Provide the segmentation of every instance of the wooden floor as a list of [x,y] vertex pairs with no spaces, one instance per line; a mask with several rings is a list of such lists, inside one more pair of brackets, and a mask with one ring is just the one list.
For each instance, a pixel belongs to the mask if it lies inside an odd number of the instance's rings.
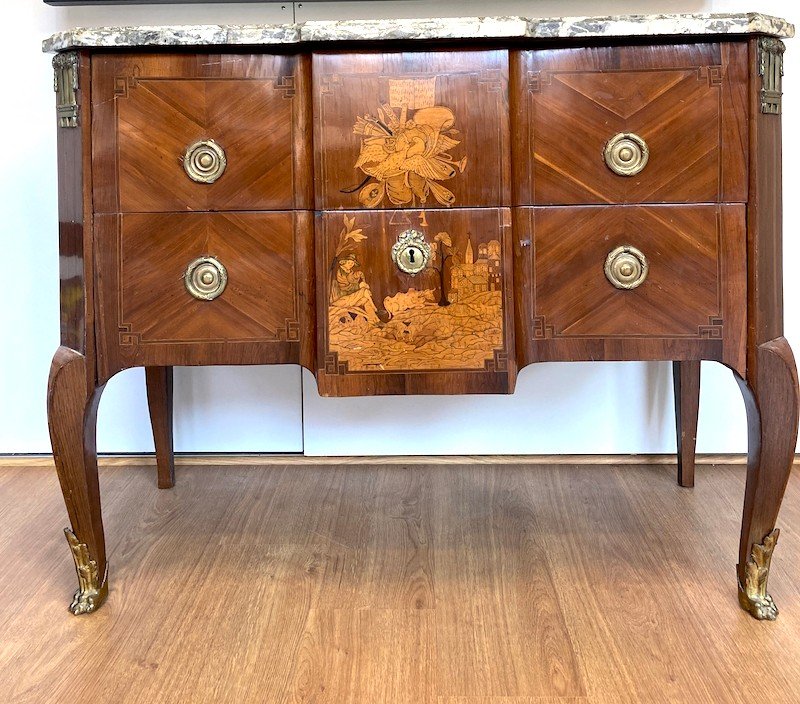
[[734,569],[745,468],[733,466],[699,468],[695,490],[676,487],[673,466],[286,466],[180,467],[175,489],[158,491],[152,467],[103,467],[101,477],[111,569],[110,600],[97,614],[74,618],[65,609],[77,582],[62,529],[66,519],[54,470],[0,467],[0,703],[185,704],[569,704],[687,702],[800,703],[800,474],[793,474],[781,519],[770,590],[782,611],[776,623],[758,623],[737,608]]

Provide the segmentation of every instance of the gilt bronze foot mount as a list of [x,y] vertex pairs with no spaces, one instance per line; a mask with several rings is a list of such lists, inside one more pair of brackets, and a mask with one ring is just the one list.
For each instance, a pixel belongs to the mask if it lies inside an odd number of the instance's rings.
[[740,606],[758,620],[775,620],[778,614],[778,610],[773,599],[767,592],[767,585],[772,554],[779,536],[779,530],[775,529],[767,535],[762,544],[753,544],[751,555],[745,566],[745,584],[739,583],[738,595]]
[[75,615],[79,615],[94,612],[104,602],[108,595],[107,568],[100,582],[97,561],[90,557],[87,545],[79,541],[72,529],[66,528],[65,535],[70,546],[78,577],[79,587],[75,593],[69,611]]

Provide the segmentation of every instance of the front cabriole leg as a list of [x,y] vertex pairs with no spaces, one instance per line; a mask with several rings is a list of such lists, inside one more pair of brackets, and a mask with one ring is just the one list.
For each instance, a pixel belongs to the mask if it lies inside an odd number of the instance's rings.
[[75,615],[94,612],[104,601],[108,593],[107,568],[99,491],[95,435],[97,409],[103,386],[96,387],[84,356],[74,350],[61,346],[52,360],[48,388],[48,420],[55,463],[68,514],[72,528],[65,530],[77,571],[79,585],[69,609]]
[[774,620],[779,612],[767,589],[771,558],[780,532],[774,527],[792,467],[798,431],[798,379],[794,356],[785,338],[781,337],[758,346],[755,357],[756,369],[753,379],[748,373],[747,382],[736,375],[745,400],[748,424],[748,467],[737,573],[740,605],[758,620]]

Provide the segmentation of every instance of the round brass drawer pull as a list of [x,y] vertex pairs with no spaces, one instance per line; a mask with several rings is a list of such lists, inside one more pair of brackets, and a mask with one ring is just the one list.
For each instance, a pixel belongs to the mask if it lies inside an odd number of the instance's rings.
[[607,166],[615,173],[622,176],[632,176],[641,172],[645,167],[649,158],[649,150],[645,141],[639,136],[633,133],[618,133],[607,142],[604,151],[604,159]]
[[192,144],[187,148],[183,158],[184,169],[191,180],[200,183],[212,183],[221,177],[227,165],[227,160],[224,150],[213,140],[202,140]]
[[190,295],[199,300],[213,300],[222,294],[227,284],[227,270],[215,257],[200,257],[189,264],[184,275],[185,286]]
[[605,274],[610,283],[617,288],[627,290],[636,288],[644,282],[648,273],[648,263],[644,254],[636,248],[628,245],[624,245],[616,248],[609,253],[605,262]]
[[392,258],[400,270],[408,274],[414,275],[425,269],[431,256],[431,246],[425,241],[423,233],[417,230],[410,229],[401,233],[392,248]]

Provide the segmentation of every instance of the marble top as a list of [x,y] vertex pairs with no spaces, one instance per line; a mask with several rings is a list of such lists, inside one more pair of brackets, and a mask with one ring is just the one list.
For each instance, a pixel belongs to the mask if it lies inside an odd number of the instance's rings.
[[52,52],[83,47],[196,46],[219,45],[264,45],[297,44],[307,42],[397,40],[439,40],[485,38],[520,38],[543,39],[558,38],[761,34],[784,38],[794,37],[794,26],[783,19],[756,13],[731,14],[675,14],[548,18],[491,17],[327,21],[311,21],[291,24],[245,25],[145,26],[79,28],[54,34],[43,42],[43,51]]

